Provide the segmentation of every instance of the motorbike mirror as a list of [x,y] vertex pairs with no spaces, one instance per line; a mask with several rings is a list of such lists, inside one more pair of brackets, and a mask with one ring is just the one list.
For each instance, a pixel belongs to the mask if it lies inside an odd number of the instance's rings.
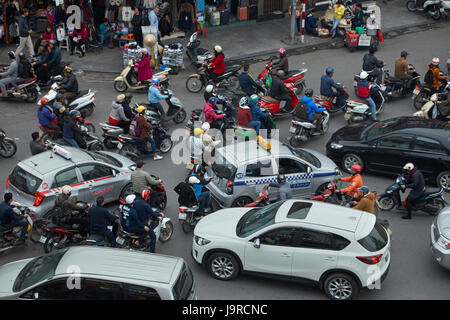
[[260,239],[258,238],[256,238],[253,243],[253,246],[256,248],[260,248]]
[[116,177],[117,176],[117,172],[114,170],[112,171],[113,177]]
[[33,299],[39,299],[39,292],[34,292],[33,295]]

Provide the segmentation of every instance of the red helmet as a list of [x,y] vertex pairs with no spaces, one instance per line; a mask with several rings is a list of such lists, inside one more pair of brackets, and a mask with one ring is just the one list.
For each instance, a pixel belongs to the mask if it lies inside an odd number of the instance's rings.
[[147,200],[150,196],[150,190],[146,189],[141,192],[141,197],[143,200]]
[[356,164],[351,166],[351,171],[353,174],[357,174],[361,172],[362,171],[362,167],[360,165]]
[[283,55],[287,52],[286,51],[284,48],[280,48],[276,51],[279,53]]

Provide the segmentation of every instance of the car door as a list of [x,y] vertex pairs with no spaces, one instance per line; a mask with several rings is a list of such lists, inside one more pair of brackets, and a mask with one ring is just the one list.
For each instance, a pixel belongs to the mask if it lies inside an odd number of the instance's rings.
[[292,275],[294,277],[309,279],[317,281],[324,271],[331,269],[337,265],[338,255],[337,251],[333,250],[332,236],[330,233],[306,228],[297,228],[293,243],[294,248],[293,252]]
[[116,282],[107,280],[100,279],[96,279],[86,278],[82,284],[83,288],[82,288],[84,299],[89,300],[123,300],[124,295],[124,291],[121,283]]
[[94,201],[97,197],[102,196],[105,198],[105,202],[113,201],[117,197],[114,197],[114,187],[115,181],[114,174],[114,169],[108,166],[95,163],[87,163],[89,164],[78,165],[78,169],[81,175],[82,179],[84,183],[84,188],[80,192],[80,197],[82,201],[90,202]]
[[366,164],[371,171],[393,174],[400,174],[405,163],[408,163],[408,154],[411,150],[411,146],[414,136],[407,134],[392,134],[381,138],[374,142],[372,147],[367,151],[365,159],[367,163]]
[[51,280],[38,286],[37,286],[23,294],[20,298],[23,299],[53,300],[80,300],[84,299],[82,291],[78,288],[69,288],[67,284],[68,284],[68,278],[63,278],[61,279]]
[[417,136],[413,142],[412,150],[408,154],[409,161],[411,162],[420,169],[426,178],[431,178],[440,172],[445,170],[445,166],[443,164],[448,158],[446,149],[442,146],[440,142],[434,139],[426,137],[421,136]]
[[50,189],[58,188],[58,191],[61,192],[62,187],[68,185],[72,187],[72,197],[80,198],[81,194],[81,190],[82,190],[84,186],[79,177],[76,171],[75,165],[72,167],[60,171],[53,177],[53,182]]
[[[266,183],[275,182],[277,177],[276,172],[275,161],[271,158],[267,158],[265,159],[261,159],[253,162],[249,162],[246,167],[244,180],[246,184],[249,195],[253,200],[257,197],[262,189]],[[271,201],[275,200],[279,198],[279,190],[276,188],[272,188],[269,194],[269,198]]]
[[[248,271],[281,275],[286,276],[291,276],[291,272],[293,252],[292,242],[295,235],[295,229],[291,227],[272,227],[271,229],[260,232],[260,234],[253,237],[247,242],[245,250],[244,269]],[[255,239],[259,239],[260,244],[259,247],[255,247]]]
[[293,158],[287,157],[281,157],[277,159],[278,171],[279,174],[284,174],[286,178],[287,182],[289,182],[291,186],[292,197],[309,197],[311,194],[311,183],[312,175],[310,174],[311,170],[307,165]]

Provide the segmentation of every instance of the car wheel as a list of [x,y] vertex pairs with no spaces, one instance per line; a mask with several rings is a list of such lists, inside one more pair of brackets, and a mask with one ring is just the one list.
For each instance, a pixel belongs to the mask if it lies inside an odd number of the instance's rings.
[[235,279],[238,276],[240,269],[239,265],[237,261],[231,254],[218,252],[220,253],[215,253],[210,256],[207,262],[207,266],[210,273],[213,277],[219,280],[227,281]]
[[391,197],[385,196],[383,196],[376,200],[377,208],[378,206],[380,210],[385,211],[389,211],[393,209],[395,205],[395,202],[393,198]]
[[445,191],[448,192],[450,191],[450,171],[443,171],[445,172],[441,172],[437,177],[436,181],[438,186],[442,188],[444,188]]
[[358,290],[358,285],[353,277],[344,273],[334,273],[327,277],[324,283],[324,291],[327,297],[332,300],[350,300],[354,298],[357,294]]
[[174,228],[172,223],[171,221],[167,221],[165,225],[165,229],[161,228],[161,232],[159,238],[159,240],[163,243],[167,242],[171,237],[173,233]]
[[252,202],[252,199],[248,197],[239,197],[239,198],[235,200],[232,204],[232,207],[243,207],[248,204]]
[[358,155],[351,153],[350,154],[346,154],[343,158],[342,162],[343,164],[343,168],[347,173],[351,173],[351,166],[355,165],[356,164],[361,166],[362,167],[362,171],[364,171],[364,164],[362,160]]
[[133,187],[131,183],[129,183],[122,189],[119,200],[121,199],[125,199],[127,195],[134,194],[134,192]]
[[327,188],[329,183],[325,183],[321,185],[320,185],[316,191],[315,194],[315,196],[321,195]]

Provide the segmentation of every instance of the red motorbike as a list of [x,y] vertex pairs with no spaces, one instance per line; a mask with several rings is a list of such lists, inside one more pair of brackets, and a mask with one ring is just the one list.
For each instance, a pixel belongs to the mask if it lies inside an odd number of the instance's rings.
[[269,188],[269,184],[266,184],[261,190],[258,197],[257,197],[255,201],[244,206],[245,207],[264,207],[268,205],[269,203],[269,196],[268,198],[269,193],[268,188]]
[[[165,187],[161,184],[157,184],[159,185],[151,185],[150,188],[151,191],[150,196],[149,204],[153,207],[157,208],[162,211],[166,208],[167,202],[167,198],[166,191]],[[159,177],[157,177],[151,174],[152,178],[159,180]]]
[[[43,133],[42,138],[41,136],[41,141],[52,140],[59,138],[56,134],[56,131],[52,129],[47,128],[42,125],[39,126],[39,127]],[[86,120],[81,116],[80,116],[77,121],[77,125],[86,127],[88,132],[95,133],[95,127],[91,121]],[[58,125],[58,117],[56,117],[50,121],[52,122],[51,123]]]
[[[299,94],[303,91],[306,86],[304,76],[305,78],[305,73],[309,70],[307,69],[302,69],[298,70],[290,70],[282,79],[285,84],[292,83],[293,83],[294,88],[296,93]],[[265,80],[270,71],[272,67],[272,58],[270,61],[266,63],[265,69],[261,71],[257,78],[258,79],[263,83],[265,83]]]
[[280,107],[281,101],[280,101],[269,96],[262,96],[258,105],[267,109],[271,114],[274,118],[278,118],[286,116],[291,114],[292,110],[293,111],[299,102],[299,100],[295,92],[294,91],[294,87],[293,83],[288,83],[284,85],[289,89],[289,93],[288,94],[292,97],[290,105],[291,111],[291,112],[286,112],[282,111]]
[[40,91],[40,89],[37,83],[37,78],[30,78],[32,79],[27,79],[24,81],[18,83],[17,86],[20,94],[19,95],[15,95],[12,93],[13,87],[11,84],[6,87],[7,95],[5,98],[11,99],[12,98],[19,99],[30,103],[34,103],[38,100]]
[[[316,96],[314,96],[313,100],[319,108],[324,108],[331,114],[335,113],[341,110],[345,112],[345,109],[346,103],[342,103],[342,106],[338,106],[336,102],[336,99],[334,102],[327,98],[320,95]],[[344,101],[348,100],[349,96],[344,86],[342,86],[342,92],[341,90],[342,98],[340,98]]]

